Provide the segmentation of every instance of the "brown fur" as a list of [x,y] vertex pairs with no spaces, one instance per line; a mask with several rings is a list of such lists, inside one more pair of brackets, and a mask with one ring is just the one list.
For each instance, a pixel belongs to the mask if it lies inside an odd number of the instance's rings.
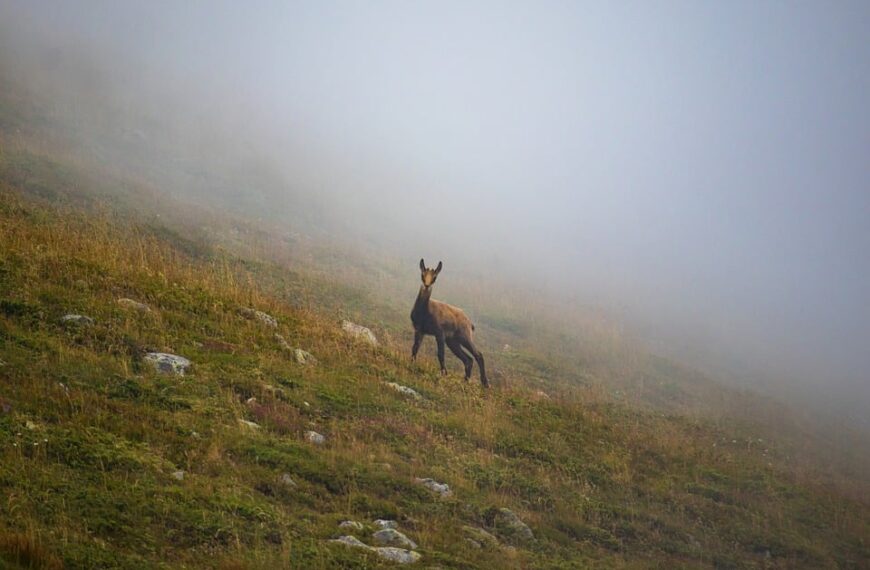
[[470,377],[475,359],[480,369],[481,382],[484,386],[488,386],[483,356],[473,343],[474,324],[462,310],[446,303],[431,299],[432,288],[442,268],[441,261],[435,270],[427,268],[422,258],[420,264],[422,285],[410,317],[416,333],[412,350],[412,359],[416,359],[416,355],[425,335],[435,336],[438,347],[438,357],[443,375],[447,373],[444,360],[444,346],[448,347],[454,355],[462,361],[465,368],[465,376],[466,382]]

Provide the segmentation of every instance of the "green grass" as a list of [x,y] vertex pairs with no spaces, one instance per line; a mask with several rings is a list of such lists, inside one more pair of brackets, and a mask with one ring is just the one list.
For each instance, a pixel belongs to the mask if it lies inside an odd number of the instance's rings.
[[[435,367],[431,338],[416,365],[408,357],[411,336],[408,314],[415,290],[413,267],[405,278],[396,259],[335,244],[283,239],[274,227],[176,203],[143,183],[51,142],[52,121],[0,92],[0,568],[375,568],[392,566],[371,555],[331,544],[343,519],[394,518],[420,546],[422,568],[685,568],[862,568],[870,558],[870,512],[863,458],[848,460],[802,417],[754,394],[733,392],[691,369],[640,351],[602,318],[569,308],[543,306],[506,284],[457,279],[443,291],[477,315],[478,335],[496,386],[488,391],[462,380],[457,361],[444,379]],[[530,525],[538,539],[532,544],[475,549],[464,540],[463,524],[495,531],[494,512],[508,506]],[[145,351],[177,352],[194,362],[185,377],[159,375],[141,358]],[[348,339],[339,328],[341,317],[372,327],[382,344],[376,350]],[[319,358],[316,367],[299,366],[274,338],[275,333]],[[415,477],[431,477],[450,484],[454,496],[441,500],[414,482]],[[278,318],[277,330],[241,316],[242,307],[255,307]],[[70,311],[94,318],[91,327],[64,326],[59,318]],[[388,381],[411,386],[424,398],[411,401],[384,386]],[[145,313],[121,307],[117,298],[131,297],[152,307]],[[309,429],[326,435],[326,445],[314,447],[302,435]]]
[[[609,566],[802,567],[860,567],[867,559],[867,507],[823,487],[800,483],[775,456],[778,451],[747,444],[737,427],[627,405],[603,396],[594,386],[566,385],[563,397],[544,399],[512,374],[511,367],[551,380],[571,363],[526,354],[493,359],[513,381],[488,392],[456,375],[440,379],[430,358],[417,366],[407,359],[405,342],[387,340],[405,315],[362,301],[358,310],[364,323],[380,322],[387,339],[377,351],[345,338],[330,310],[298,306],[280,292],[309,288],[308,276],[200,247],[130,217],[49,205],[6,189],[0,197],[0,277],[3,287],[0,309],[0,398],[12,408],[0,417],[0,559],[14,567],[265,567],[277,564],[312,568],[388,566],[374,557],[328,544],[342,519],[396,518],[419,544],[426,563],[452,568]],[[513,508],[533,528],[538,540],[527,547],[474,550],[460,538],[463,523],[492,529],[492,508]],[[277,346],[273,329],[240,316],[238,309],[251,304],[279,318],[279,333],[318,356],[318,367],[300,367]],[[144,349],[177,352],[193,360],[193,372],[183,378],[159,375],[140,359]],[[427,476],[450,483],[455,496],[440,501],[412,481]],[[411,385],[426,397],[412,402],[383,387],[387,381]],[[95,318],[93,327],[64,326],[58,317],[72,310]],[[121,295],[148,303],[153,311],[143,314],[117,305]],[[305,442],[302,433],[311,428],[328,436],[323,448]],[[285,472],[296,481],[296,488],[280,482]],[[257,422],[261,429],[247,428],[239,419]],[[659,363],[653,370],[665,377],[669,371]],[[176,469],[186,472],[181,482],[171,476]]]

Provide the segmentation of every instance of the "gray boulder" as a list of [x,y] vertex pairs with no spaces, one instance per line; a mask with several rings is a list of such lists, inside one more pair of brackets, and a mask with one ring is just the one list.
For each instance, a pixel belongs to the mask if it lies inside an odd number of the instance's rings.
[[342,329],[349,335],[357,339],[368,343],[373,346],[378,346],[378,342],[375,336],[369,328],[356,324],[348,320],[344,320],[342,323]]
[[191,368],[191,361],[181,356],[167,353],[153,352],[149,352],[144,355],[143,360],[151,363],[156,368],[158,372],[176,374],[182,377]]
[[351,529],[361,531],[364,529],[364,525],[357,521],[350,520],[346,520],[341,522],[338,526],[343,529]]
[[394,520],[376,519],[373,524],[380,529],[394,529],[398,528],[398,523]]
[[417,548],[417,544],[415,542],[399,531],[393,528],[385,528],[374,533],[373,532],[372,538],[375,542],[381,545],[399,547],[413,550]]

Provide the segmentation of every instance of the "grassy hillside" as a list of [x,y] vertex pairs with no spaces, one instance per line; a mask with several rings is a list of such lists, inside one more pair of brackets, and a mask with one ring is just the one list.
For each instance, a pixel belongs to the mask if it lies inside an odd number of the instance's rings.
[[[0,400],[0,561],[11,568],[176,567],[261,568],[282,565],[304,568],[392,566],[373,555],[327,541],[348,532],[337,527],[342,520],[394,519],[420,546],[420,568],[533,568],[682,566],[784,568],[862,567],[868,560],[868,505],[796,479],[789,471],[784,451],[735,425],[621,404],[596,383],[553,382],[550,398],[521,376],[546,378],[575,363],[491,351],[503,378],[500,386],[488,392],[454,374],[440,379],[430,357],[417,366],[408,361],[406,340],[397,338],[407,316],[351,287],[326,282],[320,276],[238,256],[179,235],[140,216],[38,198],[16,181],[3,181],[0,212]],[[345,297],[355,319],[374,328],[382,343],[377,349],[353,340],[341,332],[335,310]],[[148,351],[174,352],[192,360],[187,376],[158,374],[141,356]],[[511,508],[534,531],[534,542],[519,542],[499,529],[494,514],[501,507]],[[500,545],[477,548],[466,541],[462,525],[484,528],[500,537]],[[300,366],[275,338],[275,332],[318,357],[317,366]],[[454,495],[442,499],[414,481],[418,477],[449,483]],[[239,313],[250,306],[278,318],[277,330]],[[93,326],[60,323],[66,312],[93,317]],[[423,396],[419,401],[389,389],[387,381],[412,387]],[[147,313],[118,304],[121,297],[149,304]],[[305,440],[307,429],[327,436],[320,447]],[[371,530],[353,533],[368,543]]]
[[[372,553],[329,542],[348,533],[370,544],[374,519],[393,519],[419,546],[419,568],[583,568],[588,567],[863,568],[870,559],[866,440],[841,432],[834,436],[773,400],[727,389],[696,371],[636,349],[618,328],[594,313],[548,303],[485,276],[444,274],[435,295],[465,306],[474,317],[495,385],[489,392],[462,380],[458,361],[450,360],[451,376],[439,377],[429,338],[419,364],[410,363],[409,310],[417,287],[415,267],[380,251],[344,245],[169,198],[149,179],[83,151],[34,98],[4,89],[0,93],[0,568],[268,568],[371,568],[395,566]],[[158,373],[144,355],[154,351],[180,354],[193,362],[185,376]],[[346,336],[339,324],[344,317],[372,328],[380,342],[377,349]],[[513,534],[500,522],[500,508],[508,508],[529,525],[534,541]],[[275,335],[317,357],[317,365],[300,365]],[[417,483],[419,477],[449,484],[453,495],[443,498]],[[178,163],[149,165],[169,178],[187,180]],[[276,317],[276,328],[245,314],[249,307]],[[68,313],[86,315],[93,324],[63,323]],[[490,531],[499,542],[486,542],[464,526]],[[397,393],[388,383],[414,388],[421,399]],[[117,302],[123,297],[147,304],[147,312]],[[348,518],[365,524],[362,530],[338,528]],[[307,440],[308,430],[325,435],[322,446]]]

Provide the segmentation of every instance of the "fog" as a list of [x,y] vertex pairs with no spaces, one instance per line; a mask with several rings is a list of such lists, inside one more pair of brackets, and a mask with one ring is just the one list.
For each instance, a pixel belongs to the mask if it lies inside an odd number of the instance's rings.
[[0,1],[3,59],[8,66],[27,70],[40,90],[82,123],[98,122],[102,103],[115,109],[108,117],[147,140],[157,161],[162,150],[186,145],[190,154],[176,159],[202,162],[199,185],[175,179],[173,189],[198,188],[195,199],[208,199],[208,165],[218,161],[248,183],[214,191],[228,207],[235,203],[290,220],[303,209],[331,232],[341,227],[409,260],[409,288],[414,291],[418,257],[444,261],[446,269],[498,278],[572,304],[604,307],[653,349],[713,370],[743,385],[805,393],[858,412],[870,407],[870,155],[870,6],[865,2],[592,3],[248,2],[14,2]]

